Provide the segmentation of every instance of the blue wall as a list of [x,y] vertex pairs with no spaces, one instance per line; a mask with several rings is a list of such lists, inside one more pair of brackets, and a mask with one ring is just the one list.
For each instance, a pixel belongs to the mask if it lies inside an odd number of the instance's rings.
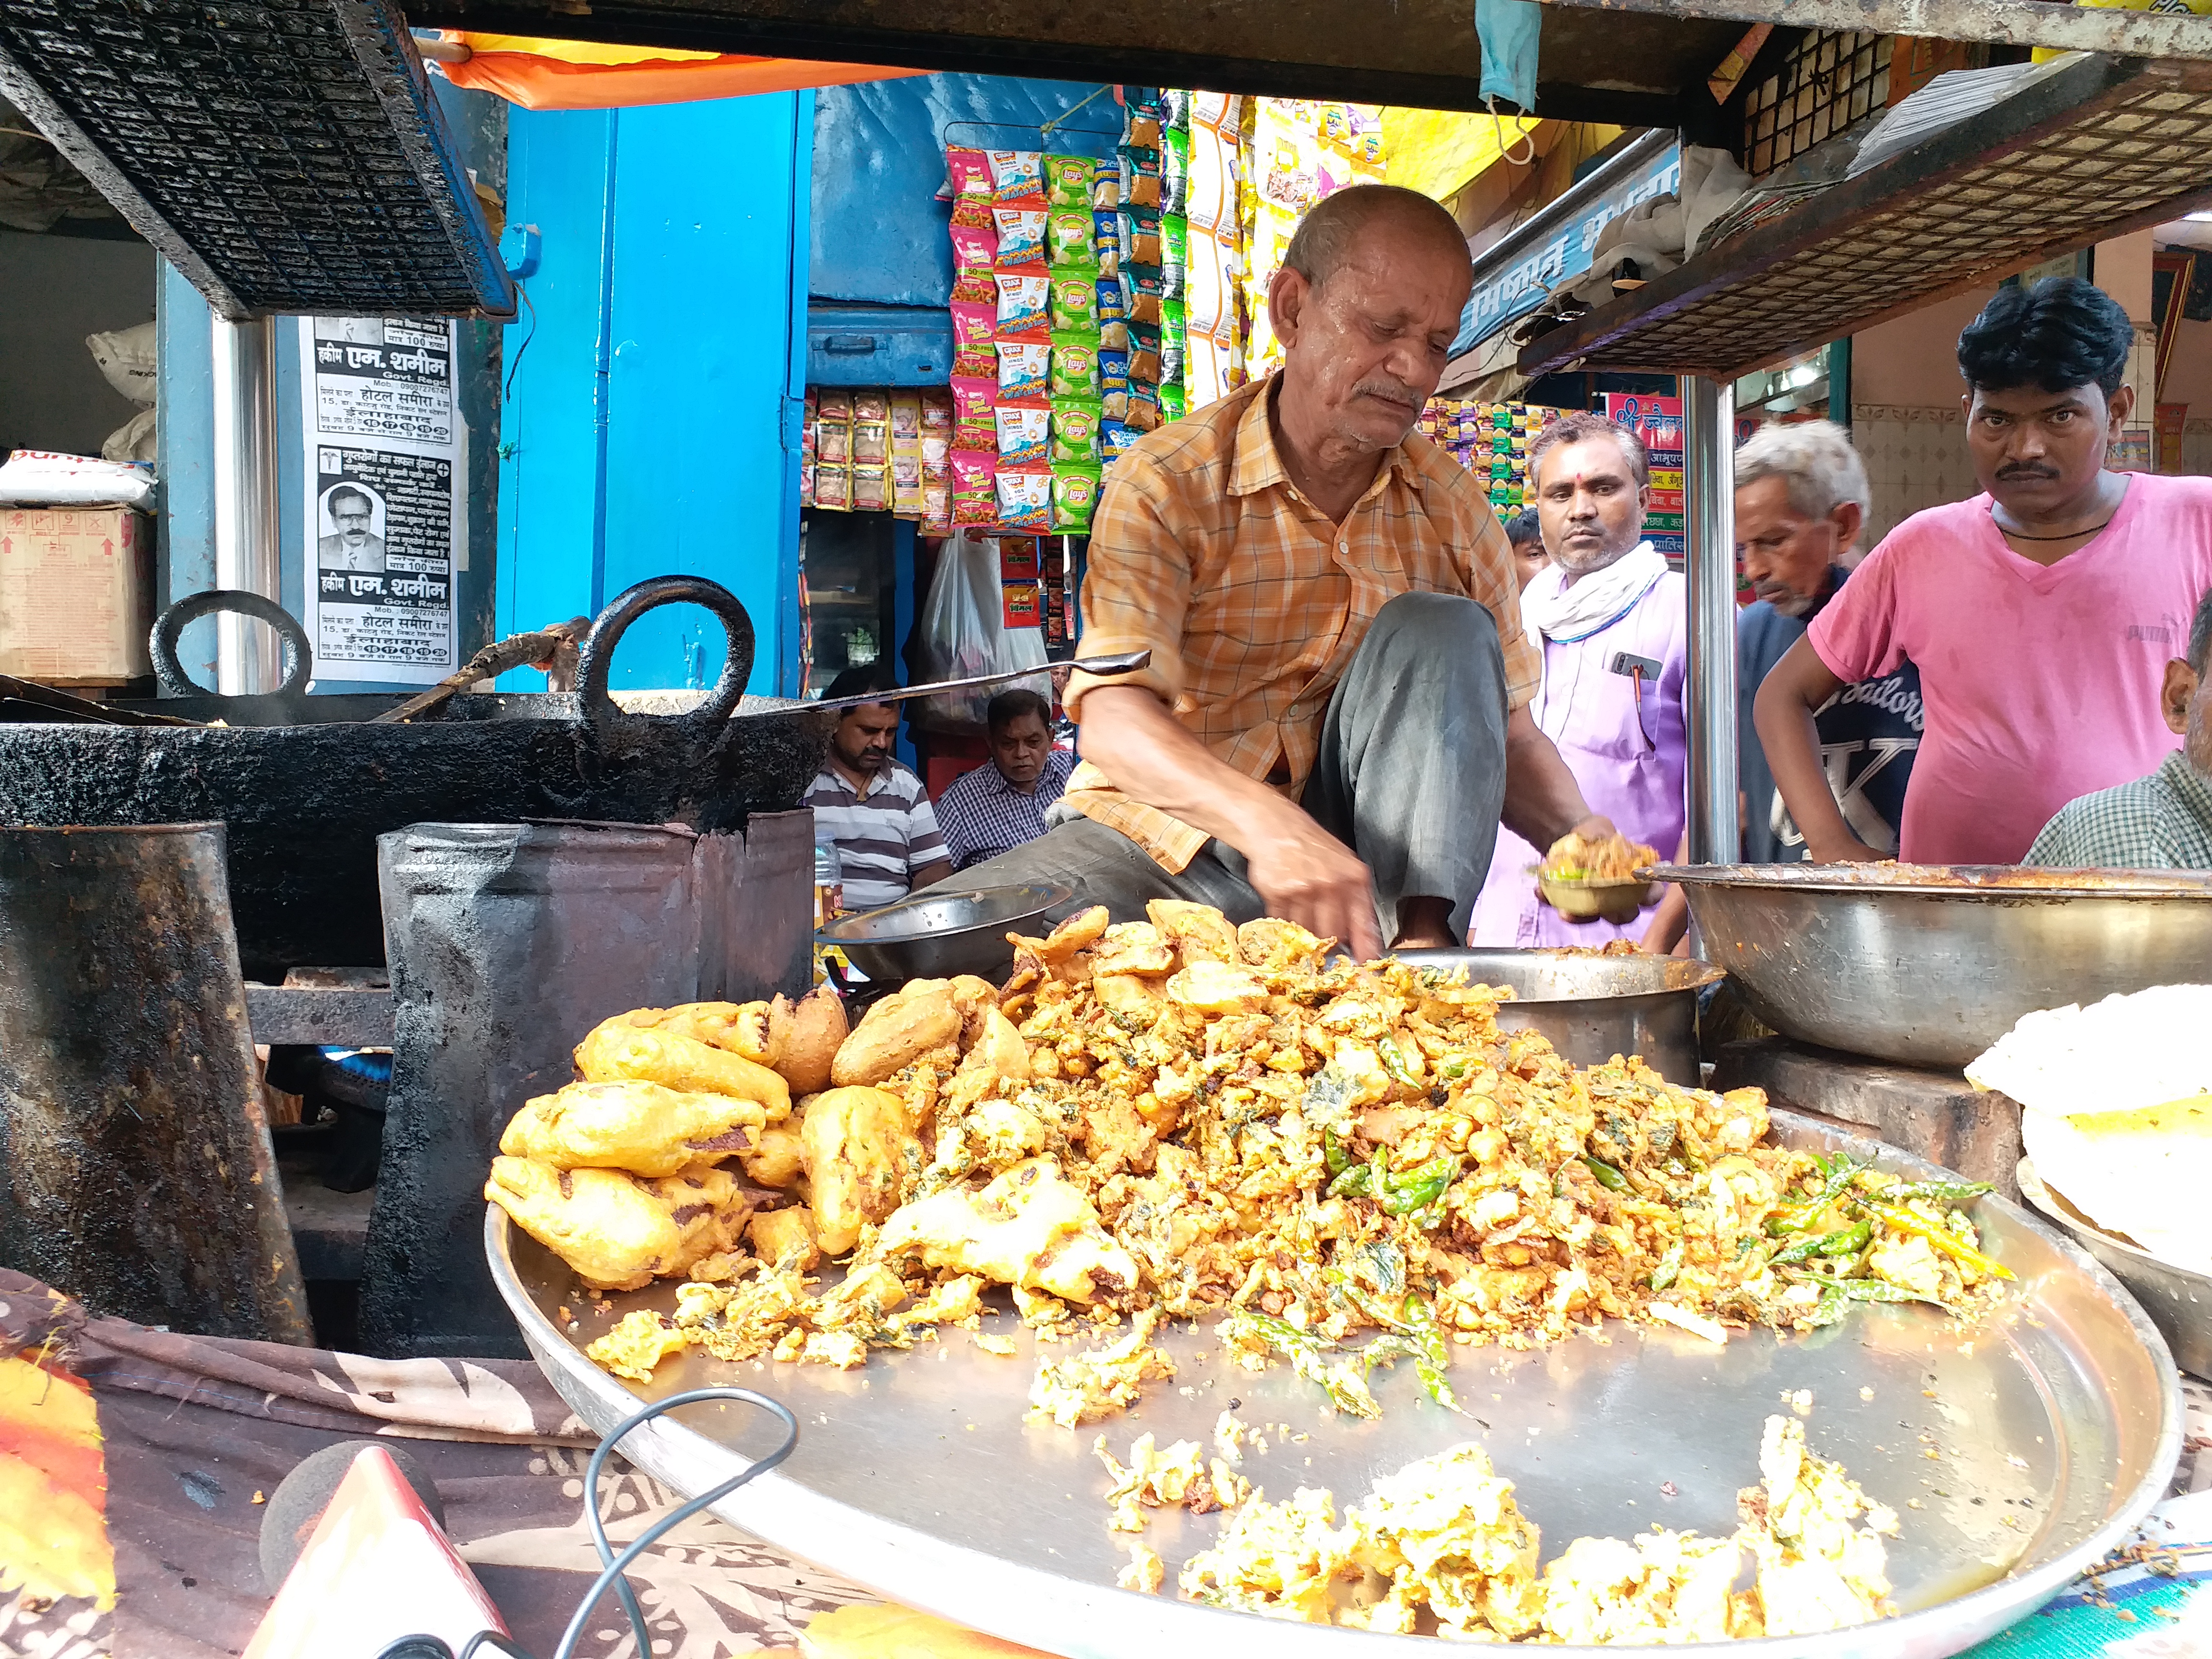
[[[805,270],[811,151],[813,94],[800,93],[611,112],[510,112],[507,226],[537,228],[542,264],[521,283],[528,302],[507,331],[508,381],[501,411],[498,629],[508,634],[593,611],[637,580],[665,574],[703,574],[736,592],[752,617],[758,641],[750,689],[774,694],[796,686],[798,483]],[[724,653],[723,630],[703,612],[686,606],[658,611],[631,628],[616,659],[613,684],[635,688],[711,684]],[[508,678],[519,689],[538,680],[527,672]]]

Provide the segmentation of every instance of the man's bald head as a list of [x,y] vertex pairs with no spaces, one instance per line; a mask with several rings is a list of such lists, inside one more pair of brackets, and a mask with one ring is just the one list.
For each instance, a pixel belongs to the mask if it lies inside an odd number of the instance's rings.
[[1307,213],[1290,240],[1283,266],[1301,275],[1311,289],[1321,289],[1366,236],[1388,231],[1402,234],[1446,253],[1472,276],[1473,263],[1464,234],[1451,214],[1433,198],[1410,189],[1389,185],[1361,185],[1343,189],[1323,199]]

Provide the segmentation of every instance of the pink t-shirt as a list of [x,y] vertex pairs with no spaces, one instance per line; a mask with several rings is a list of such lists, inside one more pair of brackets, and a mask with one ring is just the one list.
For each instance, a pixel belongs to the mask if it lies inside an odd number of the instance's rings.
[[1823,664],[1846,684],[1888,674],[1907,658],[1919,667],[1927,722],[1904,806],[1899,859],[1914,863],[2018,863],[2053,813],[2075,798],[2146,776],[2179,744],[2159,711],[2164,663],[2184,653],[2192,612],[2212,581],[2212,479],[2137,474],[2109,526],[2088,544],[2047,568],[2015,554],[1995,528],[1988,495],[1915,514],[1885,538],[1809,627],[1808,639]]

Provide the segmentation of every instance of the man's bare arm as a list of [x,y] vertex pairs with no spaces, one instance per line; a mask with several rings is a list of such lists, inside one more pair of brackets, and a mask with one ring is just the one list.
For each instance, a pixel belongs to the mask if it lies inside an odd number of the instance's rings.
[[1189,732],[1153,692],[1140,687],[1096,685],[1085,695],[1080,705],[1081,751],[1127,795],[1152,805],[1238,849],[1248,860],[1249,879],[1272,915],[1298,922],[1322,936],[1337,938],[1361,960],[1380,955],[1371,877],[1356,854],[1282,795],[1224,763]]
[[1814,862],[1879,861],[1883,855],[1859,841],[1850,830],[1832,793],[1821,762],[1814,714],[1844,684],[1822,661],[1808,639],[1801,637],[1772,668],[1759,686],[1753,702],[1754,724],[1768,765],[1789,811],[1804,837],[1808,855]]

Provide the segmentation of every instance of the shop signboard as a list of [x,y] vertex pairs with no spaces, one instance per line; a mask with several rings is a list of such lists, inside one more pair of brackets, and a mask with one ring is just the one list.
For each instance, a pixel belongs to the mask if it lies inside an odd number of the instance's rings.
[[307,626],[319,679],[427,685],[455,671],[458,656],[453,586],[457,538],[465,532],[463,437],[454,386],[455,335],[451,319],[305,319],[301,330]]
[[1471,349],[1515,319],[1536,308],[1553,288],[1591,269],[1600,232],[1615,217],[1647,201],[1680,191],[1680,149],[1672,143],[1634,149],[1617,159],[1624,165],[1601,169],[1478,259],[1477,279],[1452,350],[1455,356]]

